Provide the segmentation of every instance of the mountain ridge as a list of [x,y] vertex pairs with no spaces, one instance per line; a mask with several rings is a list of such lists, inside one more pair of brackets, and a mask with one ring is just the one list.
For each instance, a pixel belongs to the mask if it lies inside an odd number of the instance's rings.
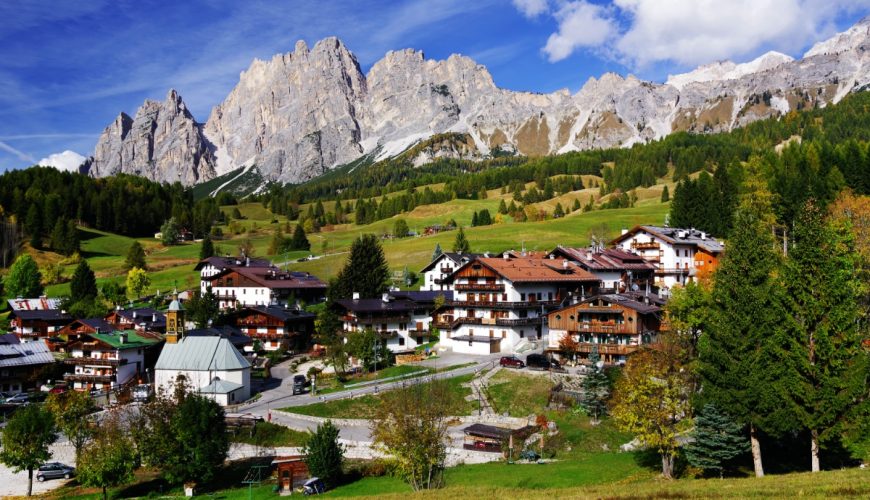
[[410,49],[390,51],[364,74],[354,54],[336,37],[325,38],[309,48],[303,40],[296,43],[293,51],[273,56],[270,60],[254,59],[225,100],[214,107],[206,123],[197,123],[178,94],[171,90],[164,102],[146,101],[133,118],[123,113],[103,132],[97,145],[89,174],[99,176],[120,172],[135,173],[154,179],[192,184],[208,180],[253,163],[266,180],[287,183],[303,182],[366,155],[377,154],[377,161],[400,154],[421,140],[443,133],[467,134],[472,142],[454,150],[429,151],[415,165],[430,157],[486,157],[495,151],[537,156],[594,148],[623,147],[661,138],[675,131],[717,132],[807,107],[825,106],[870,83],[870,21],[866,18],[854,26],[814,46],[799,60],[773,52],[746,63],[721,62],[699,67],[692,72],[670,76],[668,82],[656,83],[611,73],[589,78],[575,94],[562,90],[550,93],[518,92],[497,87],[486,67],[465,56],[455,54],[443,60],[426,59],[422,51]]

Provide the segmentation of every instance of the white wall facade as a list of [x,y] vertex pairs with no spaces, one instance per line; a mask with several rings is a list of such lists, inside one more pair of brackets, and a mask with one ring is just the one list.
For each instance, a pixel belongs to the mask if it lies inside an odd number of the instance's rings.
[[[672,244],[644,230],[639,230],[634,236],[619,243],[616,248],[636,253],[645,259],[656,264],[659,269],[656,273],[654,281],[661,286],[672,287],[677,284],[684,285],[691,280],[695,273],[695,266],[694,257],[696,248],[692,245],[686,245]],[[636,244],[648,244],[657,243],[660,248],[637,248]]]
[[420,290],[425,291],[446,291],[454,289],[451,284],[435,283],[435,279],[443,280],[460,266],[447,256],[442,254],[437,260],[434,266],[430,270],[425,272],[423,281]]
[[76,364],[74,370],[75,375],[107,375],[115,378],[111,383],[105,383],[99,382],[93,383],[78,381],[74,381],[72,385],[74,389],[85,389],[90,387],[102,390],[109,389],[127,383],[138,373],[144,374],[144,348],[131,348],[122,350],[110,349],[94,349],[90,351],[90,355],[86,357],[82,349],[75,349],[70,353],[72,358],[88,358],[118,360],[122,363],[115,367],[96,364],[91,365],[85,364]]
[[196,391],[210,384],[215,377],[225,381],[241,384],[242,388],[234,392],[235,401],[231,401],[229,396],[202,394],[206,396],[211,397],[224,406],[228,404],[237,404],[250,398],[250,379],[251,371],[249,367],[241,370],[189,370],[159,369],[155,370],[155,385],[158,390],[162,389],[168,393],[172,392],[178,375],[184,375],[192,390]]

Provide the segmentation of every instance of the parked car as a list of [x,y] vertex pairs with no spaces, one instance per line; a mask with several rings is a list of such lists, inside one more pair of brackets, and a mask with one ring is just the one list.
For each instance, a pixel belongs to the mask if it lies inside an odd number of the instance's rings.
[[305,392],[304,391],[307,381],[305,375],[295,375],[293,379],[293,395],[301,394]]
[[29,396],[25,393],[20,393],[6,398],[5,403],[18,404],[25,404],[29,402]]
[[553,360],[542,354],[529,354],[526,358],[526,364],[530,369],[543,370],[557,370],[561,369],[561,365],[557,361]]
[[520,369],[525,367],[525,363],[517,357],[513,356],[503,356],[500,360],[500,365],[503,367],[510,367]]
[[132,396],[134,401],[139,402],[147,402],[152,393],[152,388],[150,384],[139,384],[132,389]]
[[37,480],[41,482],[50,479],[56,479],[60,478],[69,479],[75,474],[75,468],[58,462],[49,462],[51,463],[46,463],[39,467],[37,474]]

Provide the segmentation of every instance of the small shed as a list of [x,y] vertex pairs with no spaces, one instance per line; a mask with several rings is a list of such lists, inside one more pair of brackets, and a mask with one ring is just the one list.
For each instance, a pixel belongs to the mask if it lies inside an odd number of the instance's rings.
[[278,490],[280,494],[284,495],[291,494],[294,488],[302,486],[309,477],[309,471],[302,455],[294,456],[277,456],[270,464],[276,468]]
[[469,450],[495,452],[502,453],[502,443],[508,440],[513,433],[513,429],[504,428],[485,424],[475,423],[465,428],[464,448]]

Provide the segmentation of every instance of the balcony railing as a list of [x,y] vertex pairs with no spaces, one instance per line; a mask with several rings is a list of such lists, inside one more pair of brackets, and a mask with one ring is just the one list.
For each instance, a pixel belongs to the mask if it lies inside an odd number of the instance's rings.
[[489,301],[465,301],[453,300],[446,303],[448,306],[459,307],[485,307],[505,309],[530,309],[540,307],[555,307],[561,305],[561,300],[549,300],[531,301],[513,302],[505,301],[501,302]]
[[660,244],[656,242],[632,242],[631,247],[635,249],[641,250],[654,249],[660,249]]
[[658,268],[655,270],[655,274],[659,275],[676,274],[688,274],[693,270],[686,268]]
[[454,287],[456,291],[492,291],[503,292],[505,288],[503,284],[493,283],[487,283],[483,284],[479,283],[468,283],[464,284],[456,284]]
[[592,353],[593,346],[597,346],[599,354],[614,355],[629,355],[637,351],[641,347],[637,345],[605,344],[607,343],[594,344],[592,343],[579,343],[578,352],[585,353]]
[[122,361],[117,359],[82,357],[75,357],[71,358],[64,359],[64,364],[86,366],[110,366],[115,367],[126,363],[126,359]]
[[105,383],[112,383],[115,378],[113,375],[106,375],[84,374],[65,374],[63,379],[67,381],[78,382]]
[[410,323],[410,316],[404,315],[394,315],[392,316],[362,317],[350,317],[346,321],[355,322],[361,324],[372,324],[395,323]]
[[570,330],[582,333],[601,333],[624,334],[641,334],[634,325],[622,324],[617,324],[594,322],[583,322],[575,325]]
[[459,317],[451,321],[439,320],[434,322],[434,327],[445,329],[453,329],[460,325],[465,324],[473,325],[510,327],[519,326],[534,326],[546,324],[546,316],[541,317],[521,318],[489,318],[467,317]]
[[547,316],[542,316],[540,317],[520,318],[510,319],[504,318],[500,318],[496,320],[496,325],[501,326],[534,326],[548,323],[547,322]]

